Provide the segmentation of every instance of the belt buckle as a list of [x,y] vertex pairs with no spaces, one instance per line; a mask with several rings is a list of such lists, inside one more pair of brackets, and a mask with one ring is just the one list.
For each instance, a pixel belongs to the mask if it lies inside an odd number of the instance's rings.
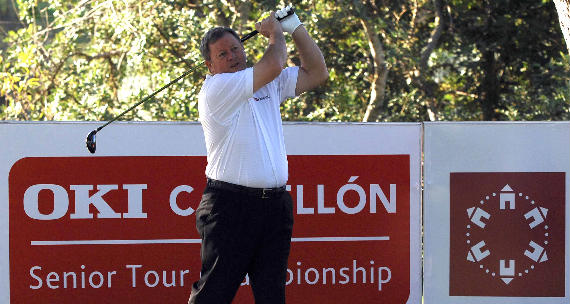
[[267,188],[263,188],[262,190],[262,194],[261,198],[264,199],[265,199],[269,198],[268,194],[272,192],[270,191],[273,189]]

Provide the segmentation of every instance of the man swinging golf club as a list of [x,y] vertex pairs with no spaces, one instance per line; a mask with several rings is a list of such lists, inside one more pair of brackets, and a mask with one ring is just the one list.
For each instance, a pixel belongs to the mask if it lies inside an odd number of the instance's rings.
[[[201,255],[202,266],[200,279],[193,284],[189,302],[198,304],[213,303],[218,304],[231,303],[244,277],[248,274],[256,303],[285,303],[285,285],[293,222],[292,198],[284,188],[288,178],[288,168],[279,105],[287,98],[297,96],[322,84],[329,76],[322,53],[290,6],[274,13],[254,26],[267,39],[268,45],[261,59],[251,67],[247,69],[244,49],[237,34],[229,28],[216,27],[208,31],[203,38],[200,48],[211,75],[206,76],[199,97],[199,114],[205,137],[208,163],[206,169],[207,185],[196,213],[196,226],[202,240]],[[283,31],[291,34],[301,62],[301,66],[284,68],[288,54]],[[289,15],[280,22],[275,18]]]

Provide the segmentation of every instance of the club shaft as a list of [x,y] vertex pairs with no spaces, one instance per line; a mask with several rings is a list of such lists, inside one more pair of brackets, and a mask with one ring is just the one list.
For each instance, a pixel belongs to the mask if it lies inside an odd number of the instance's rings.
[[242,37],[240,40],[242,43],[249,39],[250,38],[258,34],[259,32],[256,30],[255,30],[251,32]]
[[178,77],[154,92],[135,104],[115,117],[114,118],[98,128],[97,127],[97,131],[99,131],[106,126],[115,121],[126,114],[127,113],[131,111],[139,105],[149,100],[165,89],[167,88],[181,79],[185,77],[192,72],[198,67],[202,65],[202,62],[196,66],[188,70]]

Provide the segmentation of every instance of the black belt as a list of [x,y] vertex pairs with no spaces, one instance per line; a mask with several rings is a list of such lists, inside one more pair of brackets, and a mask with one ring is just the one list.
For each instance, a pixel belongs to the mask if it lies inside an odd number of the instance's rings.
[[286,191],[285,185],[280,187],[272,188],[253,188],[212,179],[208,178],[207,181],[207,186],[214,189],[224,190],[233,192],[242,193],[253,197],[265,199],[274,197]]

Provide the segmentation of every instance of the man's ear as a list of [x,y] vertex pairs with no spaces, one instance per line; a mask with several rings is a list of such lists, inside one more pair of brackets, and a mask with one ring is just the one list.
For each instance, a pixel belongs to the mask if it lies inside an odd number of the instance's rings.
[[205,63],[208,68],[208,69],[210,72],[211,74],[212,72],[212,65],[210,61],[206,60],[205,59]]

